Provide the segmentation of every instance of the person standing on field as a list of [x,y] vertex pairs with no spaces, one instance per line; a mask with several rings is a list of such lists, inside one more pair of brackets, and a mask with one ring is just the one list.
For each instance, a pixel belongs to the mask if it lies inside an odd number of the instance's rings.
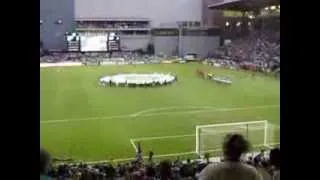
[[151,149],[149,152],[149,161],[153,161],[152,160],[154,153]]
[[141,144],[139,141],[137,144],[137,148],[136,157],[138,161],[141,161],[143,157],[142,152]]

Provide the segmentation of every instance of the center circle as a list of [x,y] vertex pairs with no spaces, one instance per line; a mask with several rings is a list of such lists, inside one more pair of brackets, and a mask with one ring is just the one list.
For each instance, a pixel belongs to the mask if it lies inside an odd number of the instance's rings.
[[131,87],[142,86],[161,86],[173,83],[173,82],[177,81],[177,76],[170,73],[121,73],[123,74],[107,75],[100,78],[99,82],[103,87],[110,86],[121,86],[119,87],[127,86]]

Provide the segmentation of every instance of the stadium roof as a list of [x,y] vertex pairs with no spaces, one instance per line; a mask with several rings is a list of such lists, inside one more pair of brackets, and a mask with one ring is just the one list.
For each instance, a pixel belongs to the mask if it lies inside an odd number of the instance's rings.
[[280,0],[220,0],[219,2],[213,3],[208,6],[209,9],[220,9],[225,10],[244,11],[248,11],[257,9],[269,6],[276,5],[280,5]]

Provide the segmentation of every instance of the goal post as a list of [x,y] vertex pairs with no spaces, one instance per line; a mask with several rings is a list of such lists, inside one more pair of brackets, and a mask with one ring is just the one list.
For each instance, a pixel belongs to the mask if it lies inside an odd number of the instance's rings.
[[244,122],[228,123],[218,124],[202,125],[196,126],[196,153],[202,156],[205,152],[216,151],[221,151],[222,147],[222,143],[225,136],[230,133],[236,133],[241,134],[248,139],[250,143],[254,146],[260,146],[269,147],[270,138],[270,134],[272,136],[273,132],[270,132],[269,124],[267,120],[260,121],[252,121]]

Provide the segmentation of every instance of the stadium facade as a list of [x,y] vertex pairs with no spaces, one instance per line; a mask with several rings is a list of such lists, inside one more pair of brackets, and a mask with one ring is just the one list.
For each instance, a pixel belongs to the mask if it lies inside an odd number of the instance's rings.
[[[145,49],[150,44],[154,44],[155,54],[162,53],[169,55],[179,55],[192,53],[204,56],[218,47],[220,40],[220,32],[213,22],[213,13],[208,10],[207,6],[213,0],[116,0],[57,0],[53,1],[47,0],[41,0],[40,13],[40,37],[46,49],[66,49],[66,44],[64,36],[66,32],[110,31],[119,32],[121,38],[120,42],[122,50],[131,51],[138,49]],[[78,25],[88,22],[97,24],[103,22],[129,22],[133,24],[137,24],[141,23],[146,26],[140,27],[122,28],[116,27],[107,28],[105,27],[100,29]]]
[[176,22],[183,21],[202,21],[202,0],[106,0],[75,0],[75,17],[78,18],[119,18],[143,18],[151,20],[151,27],[158,27],[162,25],[175,25]]
[[75,7],[74,0],[40,0],[40,40],[43,42],[44,48],[57,50],[66,49],[65,40],[65,33],[71,31],[74,23],[74,13]]

